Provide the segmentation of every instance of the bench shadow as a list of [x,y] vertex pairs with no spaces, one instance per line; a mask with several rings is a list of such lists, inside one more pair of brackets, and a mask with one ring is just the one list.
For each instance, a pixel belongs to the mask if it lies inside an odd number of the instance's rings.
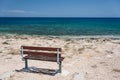
[[16,70],[16,72],[23,72],[36,73],[40,73],[48,75],[55,76],[58,72],[58,70],[50,69],[40,68],[32,67],[27,68],[29,69],[22,68],[24,69]]

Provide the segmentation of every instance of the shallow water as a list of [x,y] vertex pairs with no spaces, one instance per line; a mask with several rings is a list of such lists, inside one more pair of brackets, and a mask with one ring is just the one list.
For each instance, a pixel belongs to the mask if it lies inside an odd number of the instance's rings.
[[119,36],[120,34],[120,18],[33,18],[35,17],[27,18],[24,17],[20,18],[7,17],[5,18],[0,18],[0,33],[16,34],[20,34],[37,35],[45,35],[62,36],[93,36],[111,36]]

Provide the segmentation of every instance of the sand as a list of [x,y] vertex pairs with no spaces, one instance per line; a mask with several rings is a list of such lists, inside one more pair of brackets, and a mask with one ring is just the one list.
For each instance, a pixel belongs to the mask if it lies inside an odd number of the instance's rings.
[[[68,38],[62,37],[42,36],[37,36],[19,35],[0,35],[0,47],[1,45],[0,52],[0,78],[4,80],[119,80],[120,78],[120,39],[118,38]],[[21,45],[34,46],[55,47],[62,48],[62,56],[65,57],[65,58],[62,64],[62,74],[58,73],[54,75],[40,73],[36,73],[26,72],[25,71],[17,72],[20,71],[23,67],[24,69],[24,61],[22,61],[20,53],[20,47]],[[29,60],[29,67],[34,67],[44,69],[58,69],[58,67],[57,63],[53,62],[42,61],[34,60]]]

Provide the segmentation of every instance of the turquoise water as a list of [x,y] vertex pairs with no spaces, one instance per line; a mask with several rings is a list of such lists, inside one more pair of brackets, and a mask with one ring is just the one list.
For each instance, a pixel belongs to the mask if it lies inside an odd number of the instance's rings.
[[15,18],[11,17],[7,18],[1,17],[0,20],[0,33],[16,34],[20,34],[35,35],[47,35],[62,36],[66,35],[79,36],[84,36],[88,35],[86,36],[103,35],[108,35],[119,36],[120,34],[120,18],[32,18],[34,17],[30,18],[23,18],[25,17],[19,18]]

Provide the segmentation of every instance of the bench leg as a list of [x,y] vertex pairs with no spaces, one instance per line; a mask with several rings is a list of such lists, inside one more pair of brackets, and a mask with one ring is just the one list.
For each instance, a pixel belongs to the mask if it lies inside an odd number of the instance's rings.
[[28,62],[26,58],[25,61],[25,69],[28,69]]
[[63,72],[62,71],[62,62],[60,62],[59,65],[59,73]]

